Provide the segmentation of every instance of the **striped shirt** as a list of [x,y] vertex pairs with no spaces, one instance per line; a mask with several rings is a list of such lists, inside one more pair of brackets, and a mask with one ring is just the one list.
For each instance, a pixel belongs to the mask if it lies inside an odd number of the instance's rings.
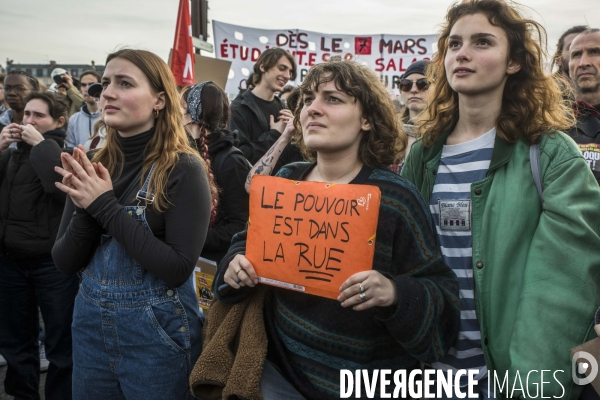
[[[436,222],[436,228],[444,261],[458,276],[461,313],[460,330],[457,340],[444,357],[431,366],[440,370],[479,369],[476,380],[484,378],[487,373],[481,342],[481,336],[475,310],[473,270],[472,261],[471,210],[471,184],[484,179],[491,161],[496,132],[495,128],[479,137],[464,143],[444,146],[430,201],[430,210]],[[463,375],[461,386],[466,385],[467,379]]]

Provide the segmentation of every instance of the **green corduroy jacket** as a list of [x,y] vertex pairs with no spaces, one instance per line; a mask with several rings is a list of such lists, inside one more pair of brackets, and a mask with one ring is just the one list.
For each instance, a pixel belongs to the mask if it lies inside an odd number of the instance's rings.
[[[508,376],[508,388],[505,384],[501,397],[530,398],[543,387],[543,396],[567,399],[577,399],[583,387],[575,385],[572,378],[570,349],[594,337],[593,318],[600,301],[600,188],[573,140],[561,132],[542,136],[540,165],[543,179],[543,210],[533,179],[530,165],[529,146],[523,139],[511,144],[497,137],[486,179],[471,184],[473,256],[476,310],[481,332],[481,341],[491,378],[497,376],[500,383]],[[401,174],[413,183],[428,203],[433,188],[443,146],[450,132],[445,132],[431,147],[424,147],[420,141],[414,143]],[[542,379],[541,370],[546,370]]]

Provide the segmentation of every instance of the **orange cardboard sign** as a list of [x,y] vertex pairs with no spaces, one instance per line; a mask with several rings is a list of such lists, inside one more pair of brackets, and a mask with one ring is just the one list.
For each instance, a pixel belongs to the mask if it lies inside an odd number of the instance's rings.
[[381,193],[377,186],[298,181],[275,177],[255,175],[252,180],[250,190],[250,214],[245,256],[253,265],[261,283],[335,299],[339,294],[339,288],[349,277],[358,272],[372,269]]

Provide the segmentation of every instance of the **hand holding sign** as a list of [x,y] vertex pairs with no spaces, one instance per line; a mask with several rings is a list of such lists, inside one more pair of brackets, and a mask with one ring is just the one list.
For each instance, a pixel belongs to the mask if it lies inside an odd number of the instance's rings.
[[[391,279],[387,278],[377,271],[373,270],[356,273],[346,280],[340,288],[341,294],[337,297],[343,307],[348,307],[353,306],[353,310],[360,311],[365,310],[376,306],[381,307],[385,307],[397,304],[398,298],[396,285]],[[364,300],[360,298],[363,292]]]
[[234,258],[230,263],[224,275],[224,281],[234,289],[238,289],[244,286],[254,287],[259,281],[253,266],[244,255],[238,254]]

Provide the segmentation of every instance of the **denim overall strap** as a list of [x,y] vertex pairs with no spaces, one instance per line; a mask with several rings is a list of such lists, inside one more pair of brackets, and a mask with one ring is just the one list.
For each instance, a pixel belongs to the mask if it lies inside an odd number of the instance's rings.
[[154,194],[152,193],[148,193],[148,188],[150,179],[154,171],[155,167],[155,163],[153,163],[151,167],[147,177],[141,189],[137,192],[136,199],[140,201],[145,200],[147,205],[148,204],[152,204],[154,199]]

